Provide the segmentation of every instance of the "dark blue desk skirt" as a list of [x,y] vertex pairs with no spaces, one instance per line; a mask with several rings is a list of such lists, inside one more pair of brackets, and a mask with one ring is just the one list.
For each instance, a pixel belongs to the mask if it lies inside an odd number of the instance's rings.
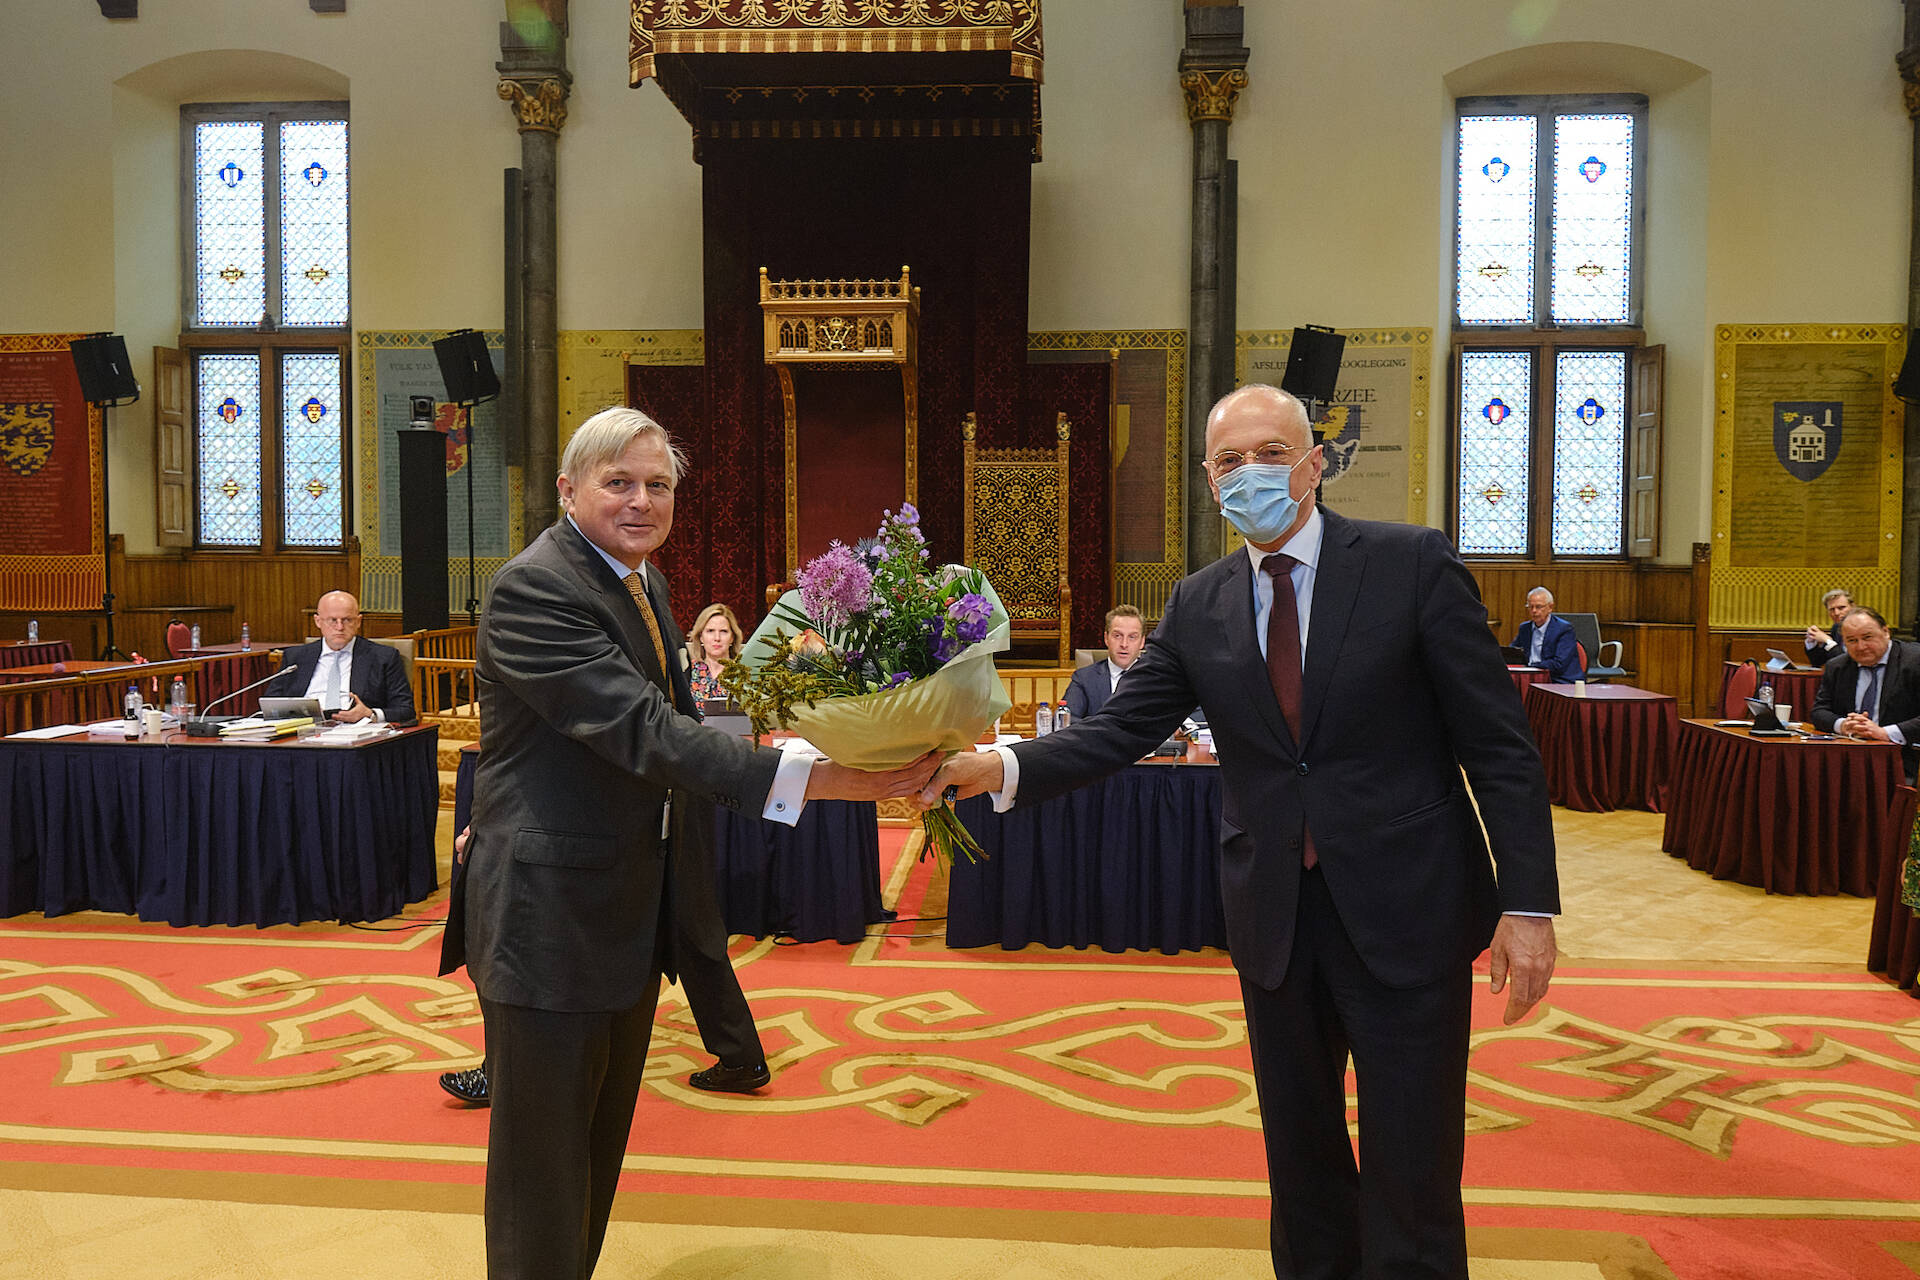
[[261,925],[319,920],[366,921],[386,918],[435,891],[437,879],[433,843],[438,791],[435,731],[429,728],[354,747],[134,742],[0,742],[0,916],[38,910],[51,917],[84,908],[120,912],[177,925]]
[[[861,940],[869,925],[890,918],[882,903],[876,806],[872,802],[808,801],[796,825],[789,827],[714,805],[714,864],[725,925],[729,933],[760,937],[784,934],[804,943],[832,939],[848,944]],[[463,750],[456,781],[455,831],[466,826],[478,751]]]
[[947,939],[952,948],[997,944],[1011,950],[1036,942],[1049,947],[1158,950],[1168,953],[1227,944],[1217,876],[1221,797],[1218,767],[1205,765],[1138,765],[1034,807],[996,815],[985,795],[959,803],[957,813],[991,856],[982,863],[955,862],[949,883]]

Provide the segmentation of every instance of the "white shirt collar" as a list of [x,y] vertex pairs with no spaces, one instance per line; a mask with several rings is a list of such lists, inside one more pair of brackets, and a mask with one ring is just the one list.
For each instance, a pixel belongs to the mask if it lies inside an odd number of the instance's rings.
[[[1292,556],[1298,562],[1316,570],[1324,536],[1324,521],[1321,512],[1316,502],[1301,528],[1276,550]],[[1260,572],[1263,560],[1274,552],[1262,551],[1249,542],[1243,545],[1256,574]]]
[[627,566],[595,543],[582,532],[569,511],[566,515],[567,521],[574,529],[617,575],[622,580],[636,572],[642,572],[643,582],[646,578],[644,567],[646,562],[642,560],[639,566]]
[[1127,668],[1122,668],[1110,658],[1105,662],[1108,669],[1110,688],[1117,684],[1118,680],[1125,674]]

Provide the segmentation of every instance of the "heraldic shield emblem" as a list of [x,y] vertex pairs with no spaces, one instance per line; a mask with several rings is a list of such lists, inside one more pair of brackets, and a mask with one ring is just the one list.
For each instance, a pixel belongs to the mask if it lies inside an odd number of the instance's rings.
[[23,477],[34,476],[47,465],[54,443],[54,405],[49,402],[0,403],[0,460],[14,473]]
[[1775,453],[1784,468],[1797,479],[1809,483],[1822,475],[1838,457],[1842,440],[1842,402],[1774,402],[1773,433]]

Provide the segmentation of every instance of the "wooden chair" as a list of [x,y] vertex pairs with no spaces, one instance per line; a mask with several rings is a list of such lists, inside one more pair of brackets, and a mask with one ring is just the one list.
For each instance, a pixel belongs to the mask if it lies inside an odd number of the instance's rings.
[[969,411],[963,422],[964,561],[984,571],[1009,613],[1012,640],[1049,642],[1058,667],[1071,667],[1071,592],[1067,580],[1068,474],[1069,425],[1065,413],[1056,416],[1057,445],[1052,449],[981,450],[976,447],[976,416]]

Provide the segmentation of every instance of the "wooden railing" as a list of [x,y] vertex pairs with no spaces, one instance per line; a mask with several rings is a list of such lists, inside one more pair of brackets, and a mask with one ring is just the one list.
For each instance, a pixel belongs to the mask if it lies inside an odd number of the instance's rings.
[[413,665],[416,713],[421,716],[478,718],[479,708],[475,664],[472,657],[421,657],[416,654]]
[[1056,705],[1062,700],[1074,673],[1074,668],[1000,669],[1000,678],[1012,705],[1001,718],[1001,732],[1029,737],[1033,737],[1035,714],[1039,703],[1043,700]]
[[441,629],[416,631],[412,633],[415,660],[447,658],[471,660],[474,656],[477,628],[471,624]]
[[196,658],[147,663],[119,665],[41,679],[0,683],[0,734],[67,723],[86,723],[114,717],[120,711],[125,684],[136,681],[144,700],[152,705],[164,705],[173,679],[178,675],[185,682],[189,702],[200,707],[202,671],[214,659]]

